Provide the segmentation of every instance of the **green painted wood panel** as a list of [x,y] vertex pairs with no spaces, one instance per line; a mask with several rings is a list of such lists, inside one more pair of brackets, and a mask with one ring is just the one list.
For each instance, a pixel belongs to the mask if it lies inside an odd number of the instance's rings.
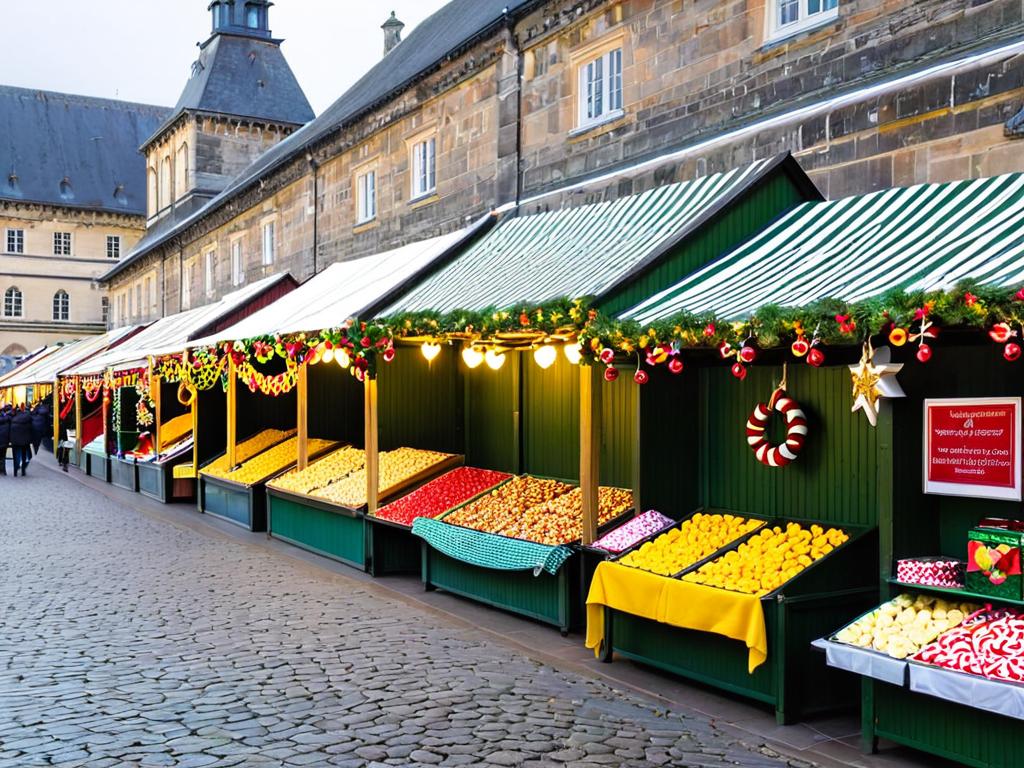
[[702,505],[702,491],[699,458],[699,440],[701,417],[699,394],[699,372],[687,370],[681,375],[670,374],[663,367],[651,371],[651,381],[639,391],[640,422],[638,447],[640,502],[644,509],[656,509],[678,520]]
[[197,442],[199,462],[200,467],[225,451],[226,443],[226,394],[218,384],[209,390],[197,392],[198,418]]
[[428,362],[416,347],[401,347],[391,364],[381,364],[378,382],[379,438],[381,450],[388,450],[404,446],[464,454],[463,397],[461,379],[457,361],[458,348],[446,346],[432,362]]
[[775,173],[726,210],[708,225],[701,227],[656,266],[601,302],[601,310],[612,315],[626,310],[673,284],[697,269],[741,244],[791,208],[807,199],[797,186],[783,173]]
[[781,373],[780,366],[751,366],[748,377],[742,382],[734,378],[726,366],[708,369],[704,394],[707,405],[707,498],[709,506],[764,515],[816,519],[828,522],[877,525],[876,468],[876,433],[861,413],[851,413],[850,374],[846,366],[819,368],[795,364],[789,366],[788,393],[800,403],[808,417],[809,435],[801,456],[787,467],[771,468],[759,463],[746,443],[745,424],[755,405],[768,399]]
[[310,437],[342,441],[361,447],[364,442],[364,386],[347,369],[343,369],[332,362],[309,367],[308,380],[308,427]]
[[461,369],[465,384],[465,409],[466,461],[467,465],[514,473],[520,472],[520,460],[518,442],[520,427],[518,357],[510,354],[506,364],[498,371],[492,371],[484,365],[472,370],[462,365]]
[[271,535],[300,547],[352,565],[362,570],[366,567],[365,520],[361,517],[351,517],[326,511],[291,500],[268,495],[269,527]]

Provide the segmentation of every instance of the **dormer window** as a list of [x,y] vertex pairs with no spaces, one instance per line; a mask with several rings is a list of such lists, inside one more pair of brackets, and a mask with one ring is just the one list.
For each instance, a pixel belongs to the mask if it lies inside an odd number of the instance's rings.
[[246,8],[246,26],[251,29],[256,29],[260,28],[260,12],[259,8],[249,3]]

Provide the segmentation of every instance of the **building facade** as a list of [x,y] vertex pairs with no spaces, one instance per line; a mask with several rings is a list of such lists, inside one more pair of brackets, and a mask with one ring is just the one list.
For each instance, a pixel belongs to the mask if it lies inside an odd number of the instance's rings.
[[[155,223],[130,257],[103,276],[116,301],[158,281],[165,315],[212,300],[245,282],[285,269],[301,281],[330,264],[453,230],[493,209],[530,212],[612,198],[791,151],[826,196],[835,198],[894,186],[1024,171],[1024,8],[1018,0],[902,0],[696,0],[453,0],[399,42],[400,24],[385,22],[385,57],[324,113],[298,129],[284,120],[255,126],[253,161],[184,215]],[[190,157],[190,172],[201,176],[213,155]],[[218,3],[213,3],[214,37],[231,37],[237,30],[218,31]],[[115,306],[114,323],[133,319]],[[226,111],[203,119],[230,121]]]
[[41,346],[104,332],[109,320],[106,294],[95,280],[130,252],[145,231],[145,171],[137,146],[167,115],[166,109],[144,105],[0,86],[0,302],[0,355],[16,357]]

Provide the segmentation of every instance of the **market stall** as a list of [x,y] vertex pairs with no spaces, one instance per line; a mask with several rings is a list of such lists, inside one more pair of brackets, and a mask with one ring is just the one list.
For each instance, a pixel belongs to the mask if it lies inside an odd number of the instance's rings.
[[[467,465],[517,475],[479,500],[413,522],[412,533],[422,540],[422,576],[427,589],[441,589],[554,625],[564,633],[582,621],[583,598],[592,566],[584,560],[581,547],[639,507],[633,493],[645,499],[635,448],[639,426],[637,389],[626,381],[638,366],[639,350],[607,369],[580,365],[579,331],[598,313],[612,312],[694,270],[800,201],[820,197],[789,157],[608,202],[557,212],[510,218],[448,266],[379,312],[380,321],[444,372],[453,360],[460,376],[454,382],[464,407],[447,414],[464,432]],[[404,386],[421,387],[439,377],[430,367],[423,367],[419,377]],[[663,511],[677,519],[693,508],[671,503]],[[382,392],[390,369],[381,374]],[[400,346],[398,360],[408,355]]]
[[[1024,206],[1024,177],[1016,174],[987,179],[924,185],[799,207],[733,252],[634,308],[604,329],[602,339],[652,332],[668,344],[709,347],[730,365],[704,368],[687,389],[644,388],[642,412],[659,415],[673,396],[696,397],[697,485],[707,506],[770,516],[814,518],[851,534],[851,539],[780,585],[780,604],[803,598],[804,579],[817,571],[825,581],[814,589],[819,596],[846,592],[851,600],[839,610],[825,609],[789,638],[801,641],[816,633],[817,658],[780,639],[773,648],[772,608],[763,605],[768,667],[779,676],[780,664],[835,695],[845,683],[825,682],[822,665],[860,687],[865,748],[875,750],[879,736],[967,764],[997,768],[1020,765],[1019,646],[1024,630],[1018,549],[1020,508],[1020,351]],[[735,659],[728,673],[695,652],[690,617],[655,616],[656,635],[641,635],[643,605],[627,605],[610,593],[594,598],[591,608],[613,614],[610,634],[600,637],[612,651],[727,687],[745,659]],[[816,708],[808,696],[785,681],[776,707],[783,721]],[[651,472],[644,490],[669,496],[682,493],[676,473],[691,464],[682,460],[668,471]],[[737,581],[686,583],[707,566],[688,569],[670,588],[736,591]],[[853,537],[854,526],[878,526],[877,545],[839,566],[844,552],[872,537]],[[664,436],[641,442],[641,455],[669,450]],[[788,362],[788,381],[783,398],[764,399],[784,377],[781,362]],[[785,400],[800,404],[806,435],[793,430],[798,421]],[[763,423],[771,412],[787,431],[772,434]]]

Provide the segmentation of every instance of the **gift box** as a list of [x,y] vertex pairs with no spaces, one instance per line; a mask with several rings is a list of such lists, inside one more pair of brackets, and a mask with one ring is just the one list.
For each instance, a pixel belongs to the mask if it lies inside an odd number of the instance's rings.
[[1024,541],[1024,533],[1007,529],[980,527],[968,531],[968,548],[966,585],[969,590],[978,593],[1006,599],[1021,600],[1024,596],[1024,582],[1021,569],[1021,548]]

